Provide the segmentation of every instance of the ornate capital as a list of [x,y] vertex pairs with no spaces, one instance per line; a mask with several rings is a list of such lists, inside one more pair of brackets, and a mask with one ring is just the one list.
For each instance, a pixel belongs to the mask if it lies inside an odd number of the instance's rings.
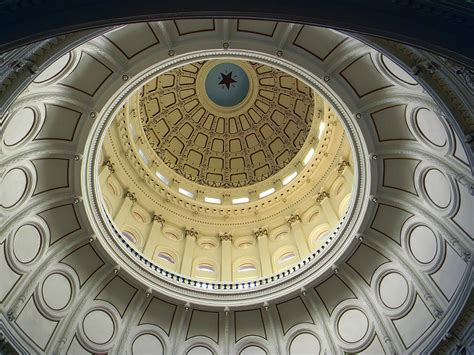
[[258,239],[260,237],[268,237],[268,233],[267,229],[265,229],[259,228],[258,230],[254,232],[256,238]]
[[316,197],[316,203],[320,204],[325,198],[329,198],[329,194],[326,191],[322,190]]
[[292,215],[294,214],[292,214],[287,220],[290,225],[292,225],[298,222],[301,222],[301,219],[299,215],[297,214]]
[[186,229],[185,234],[186,237],[190,237],[197,238],[198,234],[199,234],[198,231],[197,231],[193,228],[189,229]]
[[136,196],[135,198],[135,193],[133,193],[129,191],[128,191],[125,196],[125,197],[130,199],[132,202],[136,202],[137,200]]
[[219,236],[222,242],[225,241],[232,241],[232,235],[230,233],[227,232],[219,234]]
[[350,166],[349,162],[346,160],[341,160],[338,165],[337,167],[337,171],[340,175],[344,171],[345,167]]
[[159,223],[163,226],[164,222],[165,224],[165,219],[161,216],[163,215],[153,215],[153,216],[152,220]]
[[106,160],[108,161],[105,161],[103,165],[107,167],[110,172],[113,173],[115,172],[114,166],[114,162],[113,164],[110,160]]

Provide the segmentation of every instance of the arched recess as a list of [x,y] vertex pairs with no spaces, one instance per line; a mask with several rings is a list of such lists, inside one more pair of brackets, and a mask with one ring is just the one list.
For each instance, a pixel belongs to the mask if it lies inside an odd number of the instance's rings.
[[171,248],[162,246],[156,246],[153,256],[153,261],[168,270],[173,271],[177,271],[180,264],[180,260],[177,252]]
[[261,274],[259,264],[257,260],[251,258],[246,257],[240,258],[236,260],[233,264],[233,279],[237,281],[241,281],[258,278]]
[[315,355],[321,353],[321,344],[318,338],[314,335],[308,332],[300,332],[290,340],[289,347],[289,355]]
[[268,353],[262,348],[258,346],[254,345],[250,345],[245,347],[240,351],[239,355],[268,355]]
[[186,355],[214,355],[214,352],[208,348],[203,346],[202,346],[199,345],[192,348],[188,351],[187,351]]
[[160,338],[154,334],[150,333],[142,333],[135,338],[132,343],[132,354],[135,355],[147,354],[160,355],[164,354],[163,344]]
[[351,200],[351,194],[349,193],[342,199],[339,205],[338,212],[338,216],[341,217],[345,214],[349,207]]
[[311,249],[315,250],[321,246],[324,242],[326,238],[325,238],[330,232],[330,227],[327,223],[323,223],[323,224],[316,226],[310,234],[308,238],[308,243]]
[[124,224],[120,226],[120,230],[122,231],[122,235],[126,238],[128,242],[132,244],[138,248],[141,248],[143,239],[143,237],[139,231],[135,227],[128,224]]
[[199,279],[211,281],[215,281],[219,280],[219,269],[217,264],[215,260],[208,258],[198,258],[193,261],[192,274],[191,276]]
[[283,246],[274,252],[272,259],[273,265],[273,269],[276,271],[280,271],[285,269],[294,264],[298,261],[298,250],[293,246]]

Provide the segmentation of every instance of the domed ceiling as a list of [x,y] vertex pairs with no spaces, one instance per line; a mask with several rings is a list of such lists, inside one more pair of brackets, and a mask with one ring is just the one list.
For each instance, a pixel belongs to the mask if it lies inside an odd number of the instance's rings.
[[[69,34],[13,51],[2,57],[9,63],[1,68],[0,102],[6,110],[0,140],[0,352],[7,346],[19,353],[76,354],[228,354],[251,355],[286,354],[375,354],[436,353],[441,339],[456,339],[451,353],[459,352],[458,341],[471,344],[469,329],[464,340],[448,332],[473,314],[465,305],[473,291],[473,156],[462,130],[473,126],[471,78],[455,64],[433,54],[398,43],[366,37],[363,42],[346,33],[304,24],[260,20],[199,18],[130,24],[114,28]],[[269,170],[258,175],[250,155],[262,150]],[[224,167],[240,154],[245,164],[235,171]],[[222,180],[207,175],[220,173],[210,158],[223,159]],[[284,143],[282,151],[267,148],[277,136]],[[230,151],[231,141],[238,136],[241,152]],[[202,163],[190,156],[191,147],[202,155]],[[265,85],[268,72],[275,79],[270,91]],[[283,124],[273,122],[276,111],[284,114]],[[258,145],[247,144],[249,133],[255,135]],[[175,155],[176,161],[166,158],[167,150]],[[285,133],[288,121],[297,125]],[[277,160],[287,149],[289,158]],[[185,105],[195,101],[195,109]]]
[[[352,152],[342,124],[328,101],[294,76],[272,66],[242,60],[212,59],[176,67],[146,82],[123,103],[105,137],[99,169],[102,198],[109,215],[120,232],[118,239],[123,238],[134,249],[167,271],[197,280],[215,282],[215,287],[224,287],[219,282],[247,282],[278,274],[316,253],[329,239],[351,203],[353,175]],[[259,245],[264,238],[269,248],[259,250]],[[315,193],[321,198],[315,206]]]
[[179,174],[199,184],[217,187],[241,187],[265,180],[287,165],[301,148],[309,132],[315,108],[315,100],[309,87],[297,79],[277,69],[266,65],[242,61],[213,60],[186,65],[170,71],[147,83],[140,94],[140,110],[145,134],[158,157]]

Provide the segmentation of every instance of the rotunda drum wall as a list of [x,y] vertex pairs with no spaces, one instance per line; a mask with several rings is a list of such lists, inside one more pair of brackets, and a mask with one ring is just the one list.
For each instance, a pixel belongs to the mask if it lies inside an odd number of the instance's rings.
[[[338,213],[352,195],[354,175],[352,150],[342,121],[330,102],[319,92],[301,81],[298,76],[269,65],[243,60],[216,57],[206,61],[188,63],[164,72],[141,85],[123,101],[114,117],[114,123],[108,127],[101,148],[103,158],[98,170],[98,179],[107,220],[113,223],[115,239],[137,255],[144,255],[160,273],[184,276],[194,282],[210,282],[219,287],[227,283],[252,282],[254,287],[270,277],[300,268],[325,250],[335,237],[336,229],[342,222],[346,212]],[[326,234],[308,238],[324,225]],[[310,219],[304,217],[310,209],[317,210]]]

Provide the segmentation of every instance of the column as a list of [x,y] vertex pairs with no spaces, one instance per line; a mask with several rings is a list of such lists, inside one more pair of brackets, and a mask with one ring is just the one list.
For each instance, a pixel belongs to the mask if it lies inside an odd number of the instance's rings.
[[271,261],[269,248],[268,243],[268,233],[266,229],[259,228],[258,230],[254,232],[255,236],[257,239],[258,245],[261,264],[262,276],[269,276],[273,273],[272,269],[272,265]]
[[102,167],[101,168],[101,172],[100,170],[99,177],[100,181],[104,182],[105,183],[108,176],[113,173],[115,172],[114,165],[110,160],[108,160],[104,162]]
[[185,247],[183,255],[183,259],[181,265],[181,274],[188,276],[191,276],[191,273],[193,258],[194,249],[198,232],[192,228],[190,229],[186,229],[185,234],[186,241],[185,243]]
[[336,226],[338,224],[339,220],[339,219],[331,204],[329,199],[329,195],[326,191],[322,190],[317,196],[316,199],[316,203],[320,204],[321,206],[322,211],[328,222],[331,228]]
[[221,281],[228,282],[232,281],[232,235],[226,232],[220,235],[221,243]]
[[296,214],[292,215],[288,218],[288,223],[289,223],[296,243],[300,258],[306,257],[310,252],[303,229],[301,223],[301,218]]
[[125,198],[123,200],[122,204],[117,213],[114,220],[117,225],[119,225],[130,217],[130,212],[133,205],[136,200],[135,194],[129,191],[125,194]]
[[347,183],[351,184],[353,180],[353,172],[348,161],[341,158],[339,163],[338,166],[338,173],[342,175],[344,178],[346,183]]
[[152,225],[149,232],[144,248],[143,253],[152,260],[153,256],[153,252],[155,248],[158,244],[162,236],[161,229],[163,226],[165,221],[161,215],[153,215],[152,221]]

